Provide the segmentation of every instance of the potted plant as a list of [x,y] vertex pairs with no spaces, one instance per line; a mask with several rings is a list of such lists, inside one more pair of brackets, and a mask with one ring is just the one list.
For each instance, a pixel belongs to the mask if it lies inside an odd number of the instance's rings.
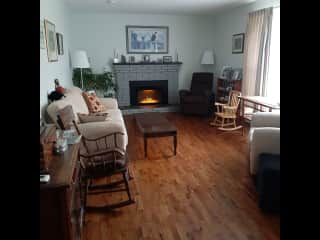
[[[91,69],[83,69],[83,85],[84,91],[95,90],[99,96],[100,94],[105,97],[114,97],[116,92],[116,85],[113,80],[113,76],[112,72],[105,71],[104,73],[100,74],[94,74]],[[80,69],[74,69],[73,74],[73,84],[76,86],[80,87],[81,77]]]
[[101,89],[105,89],[105,91],[103,93],[104,97],[115,97],[115,95],[117,88],[116,84],[115,84],[112,72],[109,72],[107,71],[101,74],[96,74],[96,83],[98,88]]

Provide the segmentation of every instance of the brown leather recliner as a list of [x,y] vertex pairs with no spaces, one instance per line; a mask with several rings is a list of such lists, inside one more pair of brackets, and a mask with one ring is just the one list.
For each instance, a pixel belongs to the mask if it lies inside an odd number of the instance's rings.
[[181,110],[183,113],[207,115],[208,116],[213,113],[214,103],[214,94],[212,89],[213,87],[213,73],[205,72],[195,72],[192,77],[191,88],[190,90],[179,90]]

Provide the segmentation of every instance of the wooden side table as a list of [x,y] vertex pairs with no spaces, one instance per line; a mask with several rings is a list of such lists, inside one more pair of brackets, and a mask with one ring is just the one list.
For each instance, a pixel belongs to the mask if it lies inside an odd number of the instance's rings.
[[61,155],[54,155],[53,153],[48,161],[48,169],[50,176],[50,181],[47,183],[40,183],[40,239],[52,240],[61,239],[68,240],[81,239],[81,234],[83,210],[83,205],[81,199],[80,165],[79,156],[80,142],[72,145],[68,145],[68,149]]

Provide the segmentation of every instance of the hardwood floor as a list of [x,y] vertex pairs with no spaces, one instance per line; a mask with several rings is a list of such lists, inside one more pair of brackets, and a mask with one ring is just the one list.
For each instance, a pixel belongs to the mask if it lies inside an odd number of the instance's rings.
[[[209,119],[191,116],[184,116],[177,113],[167,113],[167,118],[175,124],[178,130],[178,139],[177,156],[173,155],[172,137],[152,139],[148,140],[148,158],[144,159],[143,140],[135,124],[134,116],[130,115],[125,117],[129,138],[130,169],[134,179],[130,181],[131,191],[137,203],[108,213],[87,213],[83,234],[84,240],[143,239],[175,240],[184,239],[216,239],[220,240],[247,239],[280,239],[280,216],[266,215],[261,212],[257,205],[257,197],[252,180],[248,174],[248,160],[247,129],[244,136],[236,133],[229,133],[217,134],[215,129],[209,126]],[[93,195],[89,197],[88,203],[95,204],[118,201],[126,198],[120,193],[102,195]]]

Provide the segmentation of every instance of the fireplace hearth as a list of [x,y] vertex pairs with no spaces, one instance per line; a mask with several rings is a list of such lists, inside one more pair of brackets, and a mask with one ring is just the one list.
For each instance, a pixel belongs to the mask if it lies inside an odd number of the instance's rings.
[[168,81],[166,80],[153,80],[151,81],[131,81],[129,82],[130,90],[130,105],[133,106],[143,105],[164,104],[168,104]]

